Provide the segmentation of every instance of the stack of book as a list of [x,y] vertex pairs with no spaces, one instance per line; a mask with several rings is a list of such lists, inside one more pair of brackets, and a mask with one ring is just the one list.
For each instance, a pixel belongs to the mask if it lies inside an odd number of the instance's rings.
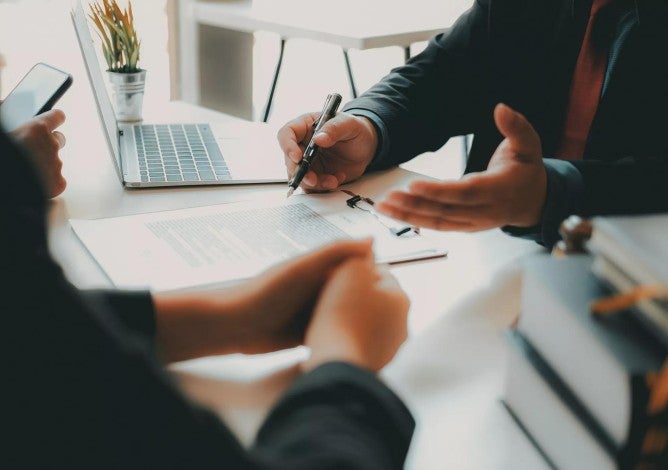
[[[668,285],[668,216],[640,228],[630,218],[594,219],[592,236],[588,244],[588,253],[557,258],[548,255],[538,256],[527,261],[523,277],[521,311],[517,324],[507,332],[510,348],[503,402],[517,423],[551,466],[565,469],[668,468],[668,366],[664,366],[668,351],[665,304],[653,298],[650,310],[640,304],[629,305],[627,309],[601,315],[592,315],[592,306],[601,299],[649,282],[655,285]],[[652,232],[658,224],[664,224],[655,237]]]
[[631,311],[661,341],[668,344],[668,300],[665,292],[668,288],[668,215],[651,215],[628,217],[602,217],[594,219],[592,234],[586,248],[593,254],[592,270],[611,290],[619,292],[631,292],[635,290],[642,296],[647,293],[646,298],[639,298]]

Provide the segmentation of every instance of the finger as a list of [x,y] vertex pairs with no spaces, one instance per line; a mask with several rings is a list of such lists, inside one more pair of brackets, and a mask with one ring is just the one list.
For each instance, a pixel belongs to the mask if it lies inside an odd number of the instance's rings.
[[381,202],[376,205],[378,212],[382,213],[392,218],[404,221],[411,225],[438,230],[451,231],[470,231],[477,229],[471,222],[465,222],[444,217],[425,216],[407,211],[386,202]]
[[331,147],[337,143],[343,141],[351,140],[359,135],[361,130],[361,125],[354,116],[346,113],[340,113],[326,122],[318,133],[314,137],[314,143],[321,147],[326,148]]
[[475,206],[488,201],[490,194],[490,189],[486,183],[486,176],[484,172],[467,175],[460,180],[435,182],[429,181],[416,181],[411,184],[408,191],[410,194],[446,204],[457,204]]
[[302,155],[302,150],[299,144],[308,137],[313,123],[317,117],[317,113],[308,113],[300,116],[284,125],[277,133],[277,138],[280,146],[286,158],[297,164],[301,161]]
[[465,205],[454,203],[443,203],[419,196],[404,192],[395,191],[389,194],[384,201],[395,207],[403,209],[405,211],[425,216],[438,217],[447,217],[453,220],[465,222],[474,217],[479,213],[483,211],[485,206],[479,205]]
[[339,185],[339,181],[337,177],[333,175],[321,175],[319,183],[321,188],[325,190],[332,190],[336,189]]
[[65,146],[66,142],[66,138],[65,138],[64,134],[58,131],[55,131],[52,133],[58,143],[58,148],[61,149]]
[[522,157],[534,157],[541,154],[536,151],[541,149],[540,139],[536,131],[523,115],[503,103],[499,103],[494,110],[494,117],[496,125],[503,136],[508,139],[511,149]]
[[38,121],[40,121],[45,124],[47,130],[52,131],[54,130],[65,122],[65,115],[62,111],[57,109],[53,109],[37,116],[34,118]]
[[376,283],[381,279],[381,275],[377,267],[372,253],[363,256],[351,257],[344,260],[337,266],[335,268],[335,275],[345,278],[350,278],[354,277],[356,282],[368,285],[372,285]]
[[315,190],[328,191],[336,189],[345,179],[345,174],[341,173],[337,173],[337,175],[333,175],[323,174],[319,175],[312,170],[309,170],[305,175],[300,185],[307,190]]
[[387,267],[379,267],[378,270],[380,277],[378,284],[379,287],[385,290],[389,290],[393,291],[398,290],[402,290],[399,283],[395,276],[393,276]]
[[372,253],[373,239],[368,238],[361,240],[345,240],[335,242],[302,256],[301,261],[303,266],[310,270],[315,270],[319,271],[339,264],[343,261],[352,257],[369,257]]

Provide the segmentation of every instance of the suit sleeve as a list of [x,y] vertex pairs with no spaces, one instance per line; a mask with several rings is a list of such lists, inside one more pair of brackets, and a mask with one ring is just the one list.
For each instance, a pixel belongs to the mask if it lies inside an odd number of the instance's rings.
[[421,54],[414,57],[405,65],[394,69],[385,77],[361,96],[348,103],[343,110],[366,116],[377,116],[380,121],[371,120],[382,129],[382,152],[378,152],[369,169],[383,169],[400,164],[424,152],[437,150],[452,136],[471,133],[480,116],[492,116],[490,85],[486,77],[490,76],[490,53],[488,41],[488,1],[478,0],[469,11],[462,15],[449,31],[435,37]]
[[[412,433],[413,420],[398,399],[376,378],[352,366],[326,365],[299,379],[267,420],[257,444],[249,449],[243,448],[232,433],[213,413],[189,401],[164,371],[144,333],[113,312],[105,302],[89,303],[67,280],[49,254],[46,237],[44,196],[30,167],[0,132],[0,147],[9,184],[0,186],[0,215],[5,223],[0,233],[0,257],[13,274],[2,285],[3,317],[5,360],[4,400],[8,405],[2,421],[11,432],[3,459],[9,468],[224,468],[235,469],[334,468],[400,468]],[[317,423],[318,435],[306,432],[310,423]]]
[[[403,467],[414,426],[414,422],[405,406],[374,374],[345,363],[331,363],[323,365],[299,379],[269,415],[268,419],[260,431],[255,446],[263,460],[283,462],[284,468],[320,468],[324,470],[347,469],[399,469]],[[306,454],[295,450],[309,448]],[[338,442],[338,446],[332,446],[331,442]]]
[[145,336],[148,341],[154,341],[156,332],[156,325],[154,308],[152,298],[148,291],[131,291],[97,289],[93,290],[86,290],[80,291],[83,299],[87,303],[93,308],[99,308],[100,305],[104,305],[109,314],[114,316],[127,328],[135,332]]

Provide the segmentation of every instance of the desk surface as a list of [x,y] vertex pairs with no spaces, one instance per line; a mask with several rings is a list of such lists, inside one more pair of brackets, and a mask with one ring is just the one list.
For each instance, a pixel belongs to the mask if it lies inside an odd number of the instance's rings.
[[366,49],[390,46],[406,47],[416,42],[425,41],[444,30],[467,8],[472,4],[472,0],[452,0],[441,2],[419,0],[411,2],[409,8],[404,3],[379,0],[339,0],[333,3],[307,0],[229,0],[178,0],[192,3],[193,18],[200,23],[244,32],[265,31],[276,33],[286,38],[296,37],[326,42],[347,48]]

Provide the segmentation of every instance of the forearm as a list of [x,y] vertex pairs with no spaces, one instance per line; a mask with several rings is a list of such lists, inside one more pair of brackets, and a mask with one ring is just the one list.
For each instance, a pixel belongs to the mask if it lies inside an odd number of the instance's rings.
[[243,338],[243,312],[241,300],[231,292],[224,292],[214,297],[179,293],[153,293],[153,301],[155,306],[156,340],[156,347],[161,357],[168,362],[180,361],[199,357],[237,352]]

